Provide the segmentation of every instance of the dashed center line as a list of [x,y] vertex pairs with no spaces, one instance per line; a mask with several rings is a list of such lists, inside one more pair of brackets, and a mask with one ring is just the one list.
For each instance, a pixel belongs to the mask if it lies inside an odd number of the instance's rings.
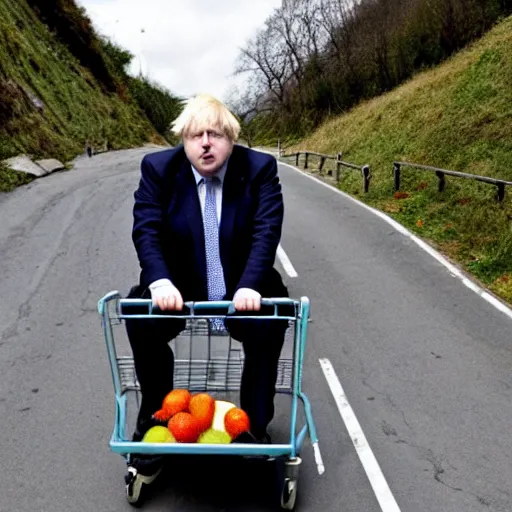
[[281,245],[279,244],[277,251],[277,256],[279,259],[282,266],[289,277],[294,278],[299,277],[291,262]]
[[336,402],[339,411],[364,469],[380,506],[382,512],[401,512],[393,495],[378,463],[368,443],[364,433],[347,398],[339,380],[329,359],[324,358],[319,360],[322,369],[328,384]]

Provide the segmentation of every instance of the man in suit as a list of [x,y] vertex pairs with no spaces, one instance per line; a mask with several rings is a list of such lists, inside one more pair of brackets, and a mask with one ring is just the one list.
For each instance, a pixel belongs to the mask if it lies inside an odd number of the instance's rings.
[[[240,130],[237,120],[223,104],[210,96],[200,95],[188,101],[182,113],[173,124],[174,131],[182,138],[183,144],[176,148],[146,155],[142,161],[140,183],[135,193],[133,239],[141,267],[140,284],[131,290],[129,297],[151,297],[153,305],[164,311],[180,311],[185,301],[232,300],[238,313],[261,312],[260,297],[283,297],[289,295],[280,275],[273,267],[281,234],[284,209],[276,158],[235,144]],[[270,442],[266,428],[273,416],[278,360],[283,344],[287,322],[271,320],[226,320],[226,326],[232,337],[241,342],[245,353],[245,364],[242,377],[241,406],[249,415],[253,442]],[[173,353],[168,343],[184,328],[184,320],[133,320],[125,322],[134,357],[136,372],[141,386],[142,400],[134,439],[140,439],[150,424],[151,415],[160,408],[163,399],[173,386]]]

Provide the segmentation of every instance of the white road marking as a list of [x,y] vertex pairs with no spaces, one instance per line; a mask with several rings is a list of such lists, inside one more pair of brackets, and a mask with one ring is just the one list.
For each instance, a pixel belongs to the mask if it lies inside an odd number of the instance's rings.
[[406,228],[384,213],[369,206],[346,193],[322,181],[315,177],[305,173],[299,169],[287,163],[277,162],[281,165],[284,165],[298,172],[303,176],[310,179],[366,209],[378,216],[389,224],[424,250],[431,256],[448,269],[453,276],[461,280],[463,284],[477,294],[483,299],[500,311],[512,319],[512,309],[489,292],[468,278],[461,270],[451,263],[442,255],[422,240],[410,232]]
[[279,244],[277,251],[277,257],[279,258],[280,262],[288,276],[291,278],[295,278],[299,276],[298,275],[291,262],[281,245]]
[[320,364],[324,374],[337,405],[338,409],[353,443],[382,511],[385,512],[400,512],[399,508],[376,459],[368,443],[364,433],[350,405],[343,389],[329,359],[319,359]]

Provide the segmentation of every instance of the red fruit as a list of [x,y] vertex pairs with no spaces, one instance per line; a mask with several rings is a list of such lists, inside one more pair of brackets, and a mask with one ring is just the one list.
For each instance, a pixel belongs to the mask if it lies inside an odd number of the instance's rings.
[[189,404],[189,411],[199,422],[201,433],[211,427],[215,411],[215,399],[206,393],[199,393],[192,397]]
[[167,421],[173,417],[176,413],[188,410],[189,402],[190,404],[191,395],[189,391],[185,389],[176,389],[167,394],[162,403],[162,408],[153,415],[156,420],[163,421]]
[[226,431],[231,437],[233,439],[239,435],[250,430],[250,423],[248,415],[242,409],[238,408],[231,408],[226,414],[224,418],[224,424]]
[[154,419],[155,419],[162,422],[169,421],[170,417],[165,409],[160,409],[153,414]]
[[188,412],[178,412],[168,421],[168,428],[176,440],[177,442],[186,443],[195,443],[197,440],[201,432],[198,420]]

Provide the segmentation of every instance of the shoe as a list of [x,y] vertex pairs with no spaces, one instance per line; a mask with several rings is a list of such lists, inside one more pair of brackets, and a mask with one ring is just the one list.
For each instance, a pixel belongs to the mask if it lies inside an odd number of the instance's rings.
[[262,444],[272,444],[270,435],[266,432],[265,432],[263,436],[258,439],[257,438],[257,443]]
[[161,472],[163,468],[164,461],[164,457],[160,455],[152,455],[130,454],[125,477],[126,491],[127,499],[129,503],[135,506],[139,506],[145,498],[147,487],[154,482]]
[[[233,439],[233,443],[259,444],[270,445],[271,441],[270,435],[266,431],[261,437],[257,437],[253,434],[249,432],[245,432]],[[242,457],[249,460],[259,460],[263,459],[268,462],[275,461],[276,457],[272,455],[246,455]]]
[[266,432],[261,436],[257,436],[249,432],[245,432],[234,438],[232,442],[234,443],[257,444],[271,444],[271,439],[270,435]]
[[244,432],[235,437],[232,441],[232,443],[255,444],[257,443],[257,440],[254,435],[249,432]]

